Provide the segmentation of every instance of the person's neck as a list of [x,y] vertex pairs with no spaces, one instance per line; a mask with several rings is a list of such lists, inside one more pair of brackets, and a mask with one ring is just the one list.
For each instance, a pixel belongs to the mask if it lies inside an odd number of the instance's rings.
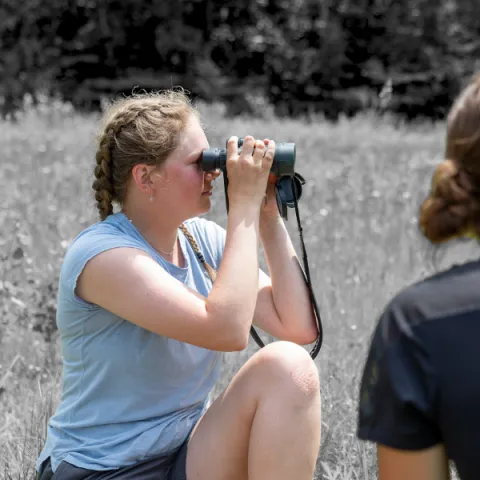
[[142,235],[152,247],[162,255],[170,260],[177,257],[178,245],[178,229],[182,222],[172,217],[162,218],[157,214],[153,218],[153,213],[141,212],[131,208],[125,207],[121,210],[124,214]]

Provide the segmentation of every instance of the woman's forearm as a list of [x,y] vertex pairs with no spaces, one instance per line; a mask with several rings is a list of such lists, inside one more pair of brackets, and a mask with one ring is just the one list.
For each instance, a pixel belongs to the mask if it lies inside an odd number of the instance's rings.
[[311,333],[310,337],[315,338],[317,331],[317,326],[309,293],[299,261],[282,217],[280,215],[260,219],[260,235],[272,283],[272,293],[275,306],[283,326],[289,331],[299,333]]
[[219,267],[216,280],[207,300],[207,309],[214,322],[218,324],[217,330],[218,334],[224,335],[228,342],[239,343],[237,348],[242,349],[246,345],[255,309],[258,291],[258,278],[259,262],[258,258],[259,242],[259,206],[241,205],[232,205],[229,212],[226,232],[226,238],[222,261]]

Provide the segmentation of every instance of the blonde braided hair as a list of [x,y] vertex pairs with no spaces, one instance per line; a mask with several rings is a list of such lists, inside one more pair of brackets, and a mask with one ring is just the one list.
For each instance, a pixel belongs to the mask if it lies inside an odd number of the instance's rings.
[[110,147],[111,140],[114,136],[112,129],[109,129],[101,138],[99,147],[96,156],[96,166],[94,170],[95,179],[92,186],[95,192],[95,199],[97,202],[97,207],[101,220],[103,220],[113,212],[112,201],[114,197],[114,191],[112,183]]
[[196,241],[193,236],[189,231],[183,223],[180,227],[181,230],[189,241],[197,257],[203,265],[213,284],[217,274],[216,270],[207,263],[203,255],[200,250]]
[[96,154],[95,179],[92,185],[101,221],[113,213],[113,201],[122,205],[126,197],[127,186],[131,171],[134,166],[141,163],[158,166],[162,164],[171,152],[177,148],[181,134],[185,128],[191,115],[198,115],[198,111],[193,107],[185,92],[181,89],[150,93],[136,94],[113,103],[109,108],[103,120],[103,127],[98,139],[98,148]]

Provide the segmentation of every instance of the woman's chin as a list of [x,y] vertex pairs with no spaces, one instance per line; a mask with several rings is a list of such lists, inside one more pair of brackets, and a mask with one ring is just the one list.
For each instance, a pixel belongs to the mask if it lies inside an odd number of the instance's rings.
[[209,196],[202,196],[201,203],[201,207],[202,213],[207,213],[211,208],[211,200]]

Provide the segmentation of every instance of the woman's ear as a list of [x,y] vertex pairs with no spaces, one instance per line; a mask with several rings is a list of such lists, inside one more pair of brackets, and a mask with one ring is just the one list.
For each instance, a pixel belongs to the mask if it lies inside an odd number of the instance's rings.
[[152,174],[154,171],[155,167],[150,165],[142,164],[138,164],[133,167],[131,172],[133,181],[137,188],[146,193],[152,194],[154,189],[154,183],[152,180]]

